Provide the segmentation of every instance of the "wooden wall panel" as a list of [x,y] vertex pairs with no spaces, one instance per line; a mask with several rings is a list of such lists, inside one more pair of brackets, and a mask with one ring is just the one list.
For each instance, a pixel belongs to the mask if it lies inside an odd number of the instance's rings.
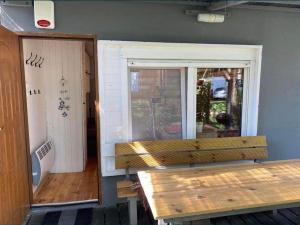
[[22,79],[20,65],[19,41],[17,36],[13,33],[0,26],[0,191],[0,224],[21,224],[25,217],[29,207],[28,165],[27,164],[24,113],[23,102],[24,102],[22,90]]
[[46,117],[45,88],[43,84],[43,76],[46,72],[44,66],[38,67],[30,65],[30,60],[26,65],[26,61],[32,55],[33,60],[37,54],[36,62],[41,58],[39,57],[44,57],[43,50],[43,41],[41,40],[23,39],[22,43],[23,47],[25,80],[26,89],[27,109],[28,120],[29,134],[30,152],[33,152],[44,143],[47,139],[47,128]]
[[[56,153],[54,166],[51,172],[57,173],[66,172],[79,172],[84,170],[84,154],[83,149],[86,149],[83,140],[83,125],[82,78],[83,64],[82,41],[52,40],[43,40],[43,49],[45,57],[44,69],[45,73],[43,74],[46,93],[47,130],[48,137],[53,140]],[[59,97],[69,97],[69,101],[64,99],[66,103],[71,109],[66,110],[67,116],[63,118],[62,114],[64,110],[58,110],[59,102]],[[62,77],[66,80],[64,88],[60,84]],[[67,93],[61,94],[63,90],[67,90]]]
[[[83,63],[84,54],[83,41],[44,39],[32,39],[28,38],[23,40],[23,48],[25,58],[30,56],[31,51],[35,57],[35,53],[45,58],[41,68],[25,65],[25,69],[27,96],[27,103],[29,126],[30,148],[32,153],[36,149],[47,139],[51,139],[55,147],[55,162],[51,172],[57,173],[70,172],[82,172],[85,166],[84,151],[86,151],[86,144],[83,140],[83,113],[84,107],[83,103],[84,99],[82,92],[83,81],[82,79],[84,70]],[[69,100],[63,99],[70,108],[68,110],[58,110],[60,101],[59,98],[66,98],[67,96]],[[40,89],[41,94],[37,95],[30,95],[28,91]],[[61,86],[61,78],[65,78],[65,87]],[[65,111],[67,114],[66,118],[61,114]],[[68,93],[60,93],[66,89]]]

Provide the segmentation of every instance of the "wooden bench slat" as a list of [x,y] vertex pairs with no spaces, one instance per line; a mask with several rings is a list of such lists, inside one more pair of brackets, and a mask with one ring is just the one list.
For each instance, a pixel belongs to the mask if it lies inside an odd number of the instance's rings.
[[196,152],[181,152],[153,154],[133,155],[124,156],[120,157],[116,156],[116,168],[129,168],[150,167],[154,167],[171,165],[176,164],[202,163],[218,162],[222,162],[236,160],[242,160],[267,159],[267,152],[266,148],[259,148],[253,149],[249,149],[235,150],[226,150],[225,155],[223,150]]
[[140,141],[124,143],[117,143],[115,146],[116,156],[136,154],[149,154],[161,152],[171,152],[184,151],[203,150],[234,149],[239,148],[262,147],[267,147],[265,136],[248,136],[246,137],[241,137],[219,138],[207,138],[199,139],[177,140],[166,140],[144,141]]
[[171,140],[149,141],[145,141],[135,142],[116,144],[116,150],[115,163],[117,169],[132,168],[154,167],[178,164],[221,162],[239,160],[245,160],[266,159],[268,156],[266,136],[256,136],[254,137],[242,137],[220,138],[211,138],[187,140]]

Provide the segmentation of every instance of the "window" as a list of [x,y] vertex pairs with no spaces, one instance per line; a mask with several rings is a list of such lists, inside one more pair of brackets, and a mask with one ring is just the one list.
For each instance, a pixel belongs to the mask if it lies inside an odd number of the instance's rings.
[[[137,42],[98,40],[99,72],[99,96],[100,100],[97,108],[100,114],[101,136],[101,169],[103,176],[124,175],[124,170],[115,170],[115,143],[126,142],[133,140],[140,140],[158,138],[186,138],[193,139],[197,137],[196,126],[197,73],[206,68],[242,68],[243,95],[241,107],[242,114],[240,118],[240,133],[244,136],[252,136],[257,134],[259,94],[262,46],[252,45],[221,45],[181,43]],[[148,105],[148,112],[139,120],[148,125],[139,126],[141,122],[137,122],[136,110],[141,108],[141,104],[136,104],[138,108],[132,108],[132,103],[138,100],[137,94],[142,86],[139,78],[146,76],[142,72],[148,70],[160,71],[165,70],[177,70],[177,77],[181,70],[180,88],[175,89],[178,96],[180,92],[180,101],[175,110],[181,118],[173,121],[181,124],[181,132],[177,133],[171,129],[171,134],[165,132],[161,133],[163,125],[157,109],[159,103],[155,103],[155,115],[151,118],[156,118],[154,130],[149,121],[152,106]],[[131,72],[141,72],[134,76],[131,81]],[[163,105],[160,103],[160,110]],[[223,128],[219,127],[218,132]],[[169,123],[173,123],[172,119]]]
[[184,120],[185,122],[185,110],[184,71],[181,69],[143,69],[136,68],[130,70],[129,76],[130,96],[131,126],[132,140],[145,140],[168,139],[179,139],[184,137],[185,129]]
[[197,137],[226,137],[239,136],[241,135],[242,115],[244,70],[244,68],[201,68],[197,70],[196,91],[196,129]]

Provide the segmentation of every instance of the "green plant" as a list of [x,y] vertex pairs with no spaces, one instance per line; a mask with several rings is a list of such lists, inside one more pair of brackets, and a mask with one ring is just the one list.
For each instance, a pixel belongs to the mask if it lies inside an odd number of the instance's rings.
[[204,81],[197,85],[197,96],[196,115],[196,121],[199,122],[206,122],[206,124],[209,120],[210,110],[210,96],[211,82],[209,81]]

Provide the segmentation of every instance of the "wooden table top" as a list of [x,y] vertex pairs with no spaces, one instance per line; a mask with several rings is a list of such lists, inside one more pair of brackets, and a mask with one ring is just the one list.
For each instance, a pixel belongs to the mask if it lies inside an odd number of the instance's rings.
[[300,202],[300,160],[285,160],[251,164],[240,164],[200,168],[202,167],[161,170],[157,170],[141,171],[137,173],[143,190],[152,212],[155,219],[174,219],[220,213],[229,212],[233,212],[246,209],[252,209],[264,207],[286,205]]

